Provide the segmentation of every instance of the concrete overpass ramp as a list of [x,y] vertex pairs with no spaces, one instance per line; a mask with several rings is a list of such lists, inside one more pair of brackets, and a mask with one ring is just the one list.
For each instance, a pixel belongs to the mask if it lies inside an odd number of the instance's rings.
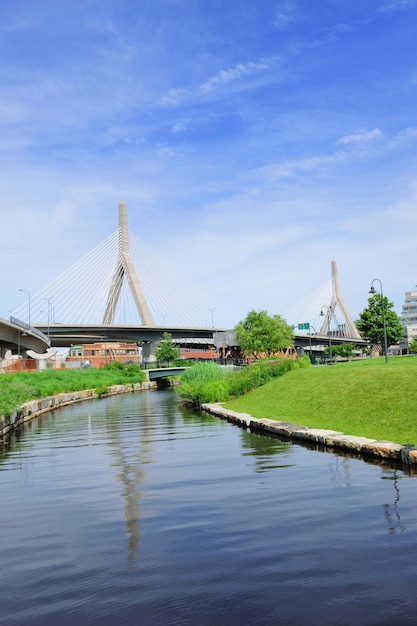
[[50,347],[50,341],[43,333],[22,321],[12,317],[11,316],[10,321],[0,318],[0,358],[6,358],[10,354],[17,354],[31,350],[37,353],[45,353]]

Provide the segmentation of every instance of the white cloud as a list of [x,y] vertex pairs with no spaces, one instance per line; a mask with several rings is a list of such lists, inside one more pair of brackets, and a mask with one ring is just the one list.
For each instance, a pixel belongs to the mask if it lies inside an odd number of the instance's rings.
[[356,134],[347,135],[338,139],[339,143],[347,144],[354,143],[366,142],[381,138],[383,134],[381,130],[376,128],[371,131],[366,131]]
[[158,103],[160,106],[167,107],[175,107],[179,105],[183,100],[187,92],[186,88],[171,88],[165,95],[161,97]]
[[248,62],[244,64],[240,63],[229,69],[220,71],[214,76],[208,79],[207,82],[201,85],[200,89],[202,93],[207,93],[216,87],[222,84],[238,80],[253,74],[264,71],[269,69],[271,65],[270,61],[264,60],[258,63],[252,62]]
[[351,158],[351,154],[343,151],[338,151],[331,154],[325,155],[317,155],[305,158],[286,161],[279,163],[272,163],[253,172],[252,176],[272,180],[276,180],[288,178],[294,176],[297,172],[304,171],[311,171],[319,169],[323,166],[332,165],[347,160]]
[[393,147],[397,147],[397,146],[413,142],[417,140],[417,127],[410,127],[400,130],[395,137],[393,137],[390,143]]
[[387,2],[383,2],[381,6],[379,7],[378,11],[382,13],[390,13],[394,11],[407,9],[412,8],[417,4],[416,0],[388,0]]
[[286,28],[289,24],[295,20],[296,1],[292,0],[281,0],[276,3],[276,11],[275,15],[274,24],[276,28],[281,29]]

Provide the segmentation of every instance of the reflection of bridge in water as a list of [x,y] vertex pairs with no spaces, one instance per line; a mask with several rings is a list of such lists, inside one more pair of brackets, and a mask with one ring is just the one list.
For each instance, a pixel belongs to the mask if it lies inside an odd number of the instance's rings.
[[[119,226],[117,231],[42,290],[14,312],[15,316],[25,320],[28,312],[32,317],[31,324],[48,336],[53,346],[65,347],[75,344],[102,341],[132,341],[142,344],[150,357],[156,342],[168,331],[175,339],[201,339],[213,344],[213,335],[234,327],[237,323],[224,305],[179,274],[166,262],[128,230],[126,205],[122,200],[119,205]],[[297,346],[325,345],[331,338],[332,343],[349,342],[364,345],[340,294],[335,261],[332,261],[332,279],[282,316],[294,327]]]

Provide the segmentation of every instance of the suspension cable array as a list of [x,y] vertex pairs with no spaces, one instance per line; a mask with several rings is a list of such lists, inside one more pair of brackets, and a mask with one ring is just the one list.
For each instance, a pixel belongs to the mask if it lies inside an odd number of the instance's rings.
[[[116,231],[31,298],[31,324],[94,324],[111,323],[118,324],[173,325],[189,327],[215,327],[232,328],[236,323],[227,307],[193,283],[183,274],[173,268],[172,264],[121,224]],[[15,317],[28,321],[27,305],[23,304],[12,312]],[[142,311],[138,310],[138,297],[141,298]],[[122,238],[127,236],[128,242],[121,245]],[[142,317],[143,310],[150,312]]]

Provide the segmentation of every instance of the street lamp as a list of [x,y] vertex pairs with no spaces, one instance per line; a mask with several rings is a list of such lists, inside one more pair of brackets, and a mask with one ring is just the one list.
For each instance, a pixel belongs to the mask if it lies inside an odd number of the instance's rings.
[[314,334],[316,334],[316,330],[314,327],[310,322],[309,324],[309,347],[310,359],[311,361],[312,350],[311,333],[311,328],[313,328],[314,332]]
[[372,280],[371,285],[369,292],[371,294],[375,294],[376,291],[373,285],[374,281],[378,281],[380,285],[381,302],[382,318],[383,325],[384,341],[385,362],[388,363],[388,350],[387,337],[385,317],[384,300],[382,283],[380,279],[377,278]]
[[211,312],[211,316],[212,328],[214,328],[214,322],[213,313],[216,308],[216,307],[212,308],[207,309]]
[[31,295],[29,291],[25,289],[19,289],[20,292],[26,292],[28,295],[28,319],[29,327],[31,324]]
[[326,306],[322,306],[320,314],[320,316],[324,316],[325,314],[323,310],[323,309],[327,309],[327,311],[326,315],[327,315],[329,319],[328,328],[329,343],[329,347],[330,365],[332,362],[332,349],[331,338],[330,325],[333,313],[331,305],[330,307]]
[[48,340],[50,340],[50,309],[51,307],[50,302],[53,297],[53,296],[48,297],[50,298],[45,298],[45,299],[47,302],[47,307],[48,327]]
[[104,341],[104,360],[106,366],[107,364],[107,336],[102,336],[101,339],[103,343]]

